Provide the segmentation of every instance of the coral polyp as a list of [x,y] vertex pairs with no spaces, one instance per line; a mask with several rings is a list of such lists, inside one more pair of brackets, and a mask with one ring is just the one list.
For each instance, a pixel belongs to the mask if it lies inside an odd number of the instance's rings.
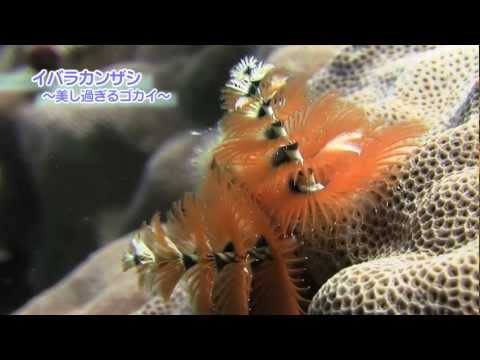
[[220,141],[212,150],[204,178],[195,194],[190,193],[173,205],[165,224],[161,224],[158,215],[133,238],[131,248],[124,258],[124,269],[136,267],[140,275],[140,283],[154,294],[160,294],[167,300],[178,282],[185,280],[195,313],[244,314],[299,314],[303,312],[303,294],[304,259],[297,255],[300,245],[295,236],[330,228],[353,211],[362,214],[364,204],[372,201],[369,195],[378,183],[387,182],[394,166],[404,163],[416,145],[416,139],[427,130],[420,120],[406,119],[390,126],[370,121],[361,107],[351,104],[338,94],[330,93],[313,100],[309,99],[305,87],[306,78],[250,57],[243,60],[231,70],[231,77],[222,93],[223,107],[227,112],[219,124]]

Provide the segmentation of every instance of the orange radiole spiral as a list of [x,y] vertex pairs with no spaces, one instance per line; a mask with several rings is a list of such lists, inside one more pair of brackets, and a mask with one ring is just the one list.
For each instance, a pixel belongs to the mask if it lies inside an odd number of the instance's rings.
[[227,112],[219,125],[222,139],[211,152],[211,160],[202,183],[196,194],[186,194],[183,200],[177,202],[169,213],[167,223],[162,225],[157,216],[137,234],[123,260],[125,270],[136,266],[141,285],[167,300],[178,282],[185,280],[195,313],[246,314],[301,314],[307,301],[300,294],[306,289],[302,287],[303,259],[296,255],[298,247],[294,235],[330,227],[352,210],[362,212],[362,202],[374,184],[388,179],[394,165],[403,164],[426,128],[421,121],[408,119],[389,126],[370,121],[361,107],[343,99],[339,94],[330,93],[312,101],[307,96],[305,76],[295,75],[249,56],[232,69],[230,79],[222,93],[223,107]]

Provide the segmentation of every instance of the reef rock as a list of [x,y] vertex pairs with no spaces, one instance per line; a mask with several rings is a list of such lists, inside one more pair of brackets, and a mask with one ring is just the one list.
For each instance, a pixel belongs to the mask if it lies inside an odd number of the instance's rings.
[[94,253],[90,256],[64,279],[54,286],[31,300],[17,311],[16,314],[32,315],[37,314],[123,314],[136,310],[147,300],[146,296],[139,291],[136,285],[137,280],[134,273],[123,273],[118,261],[128,243],[128,235],[123,238],[115,241]]
[[14,313],[20,315],[104,315],[127,314],[131,313],[140,314],[158,313],[165,314],[185,314],[189,312],[189,304],[185,290],[180,286],[175,290],[170,303],[165,304],[157,298],[149,299],[147,295],[139,290],[137,275],[133,272],[123,272],[118,260],[128,245],[131,234],[108,244],[91,255],[62,281],[29,301]]
[[[292,46],[275,47],[268,57],[269,62],[277,66],[282,67],[293,73],[299,73],[312,74],[330,62],[341,50],[343,46],[337,45],[296,45]],[[261,52],[267,52],[272,49],[267,48]]]
[[334,90],[366,109],[372,119],[384,119],[387,123],[412,118],[419,118],[430,124],[430,131],[421,139],[421,147],[397,173],[397,185],[382,192],[380,205],[361,224],[351,219],[337,229],[335,236],[330,238],[319,233],[315,238],[305,239],[310,248],[324,251],[328,249],[342,250],[353,265],[343,269],[323,284],[311,303],[310,314],[479,314],[479,161],[478,92],[479,46],[354,46],[346,48],[326,67],[313,76],[309,83],[312,97],[317,97],[330,90]]

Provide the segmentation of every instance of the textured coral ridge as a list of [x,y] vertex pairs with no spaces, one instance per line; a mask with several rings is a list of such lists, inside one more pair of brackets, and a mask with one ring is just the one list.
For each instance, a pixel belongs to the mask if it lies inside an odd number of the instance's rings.
[[326,281],[313,299],[309,309],[311,314],[479,314],[479,169],[478,46],[353,46],[347,48],[325,69],[316,74],[310,81],[312,96],[321,96],[333,87],[351,101],[362,104],[372,118],[381,117],[394,124],[402,114],[415,115],[429,122],[431,130],[421,140],[420,148],[395,174],[396,187],[387,187],[378,194],[378,205],[370,211],[364,219],[351,218],[336,227],[332,234],[318,233],[304,240],[311,249],[329,252],[341,251],[354,265],[345,268]]
[[425,130],[425,125],[418,120],[406,120],[387,126],[380,122],[369,122],[364,111],[331,93],[314,101],[307,100],[304,76],[290,74],[269,64],[264,64],[253,58],[245,58],[231,72],[231,77],[223,93],[223,103],[227,113],[220,125],[222,136],[220,144],[213,149],[204,180],[197,194],[189,194],[172,208],[164,228],[157,216],[138,233],[124,259],[125,270],[137,266],[141,285],[167,299],[180,279],[184,279],[196,313],[216,313],[245,314],[254,313],[297,314],[302,312],[297,277],[303,269],[292,266],[302,260],[295,256],[296,238],[333,232],[338,224],[356,216],[361,222],[367,215],[367,210],[376,206],[383,189],[378,185],[396,186],[394,166],[400,167],[415,147],[415,141]]
[[[314,313],[334,313],[457,314],[479,314],[479,210],[478,137],[471,134],[478,131],[478,123],[471,122],[445,132],[441,137],[430,138],[426,147],[412,158],[412,169],[401,169],[398,175],[399,186],[384,192],[375,211],[362,222],[351,221],[339,227],[332,237],[336,247],[346,250],[355,265],[341,271],[323,285],[313,300],[310,311]],[[310,239],[318,247],[322,247],[320,239]]]

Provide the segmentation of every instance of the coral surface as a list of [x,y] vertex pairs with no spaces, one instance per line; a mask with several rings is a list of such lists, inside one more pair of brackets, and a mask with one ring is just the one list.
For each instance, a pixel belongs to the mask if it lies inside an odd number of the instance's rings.
[[340,226],[331,237],[318,235],[306,240],[311,248],[325,250],[330,245],[337,251],[341,250],[353,265],[340,271],[323,284],[311,303],[310,313],[325,314],[373,313],[412,314],[479,314],[479,185],[478,46],[400,46],[366,47],[354,46],[345,49],[328,68],[322,70],[311,79],[310,86],[313,96],[318,96],[332,87],[351,100],[363,105],[373,118],[380,117],[391,123],[407,116],[419,117],[430,123],[431,129],[422,139],[421,146],[397,174],[398,185],[381,193],[380,205],[361,223],[352,220]]

